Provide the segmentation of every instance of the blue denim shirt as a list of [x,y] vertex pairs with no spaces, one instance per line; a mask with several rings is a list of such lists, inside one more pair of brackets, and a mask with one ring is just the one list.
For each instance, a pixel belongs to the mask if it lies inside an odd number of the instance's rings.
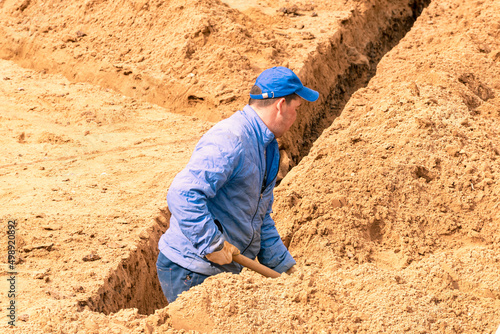
[[167,195],[168,206],[171,213],[170,227],[159,240],[159,248],[162,253],[175,263],[194,272],[211,275],[226,271],[237,273],[243,268],[237,263],[221,266],[206,260],[205,255],[213,252],[226,240],[238,248],[242,254],[252,259],[258,258],[261,263],[281,273],[286,271],[296,263],[282,242],[271,217],[274,189],[279,166],[279,147],[274,135],[251,107],[247,105],[229,118],[218,123],[203,136],[197,145],[187,166],[174,178]]

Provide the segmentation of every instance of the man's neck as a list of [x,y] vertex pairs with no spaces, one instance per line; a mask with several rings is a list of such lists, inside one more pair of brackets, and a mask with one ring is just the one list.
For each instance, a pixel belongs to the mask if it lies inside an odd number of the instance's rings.
[[275,136],[276,138],[276,133],[273,131],[274,117],[272,117],[273,113],[271,108],[273,108],[273,105],[272,105],[265,108],[259,108],[255,106],[251,106],[251,107],[257,114],[262,121],[266,126]]

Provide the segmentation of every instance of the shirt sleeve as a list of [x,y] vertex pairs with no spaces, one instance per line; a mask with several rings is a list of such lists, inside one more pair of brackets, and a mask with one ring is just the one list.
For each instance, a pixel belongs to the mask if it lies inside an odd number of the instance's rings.
[[274,200],[274,196],[269,205],[268,210],[264,219],[261,231],[261,249],[258,255],[259,262],[280,273],[285,272],[297,263],[296,262],[283,243],[279,234],[276,228],[274,220],[269,216],[272,212],[272,205]]
[[167,194],[167,201],[169,209],[178,222],[180,230],[192,244],[197,251],[199,256],[202,257],[213,252],[225,241],[207,208],[207,201],[215,196],[218,191],[233,175],[237,170],[241,155],[241,142],[229,133],[212,133],[208,132],[198,143],[188,164],[174,179]]

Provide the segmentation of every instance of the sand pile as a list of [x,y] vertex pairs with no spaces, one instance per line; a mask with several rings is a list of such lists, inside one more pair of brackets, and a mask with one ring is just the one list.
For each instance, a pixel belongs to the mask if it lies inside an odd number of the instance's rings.
[[[330,262],[329,266],[303,265],[298,272],[274,280],[262,278],[253,273],[247,272],[238,276],[225,274],[211,278],[201,286],[194,288],[180,297],[169,309],[181,313],[195,328],[210,329],[215,333],[267,332],[292,333],[383,333],[387,332],[402,333],[464,333],[491,332],[495,327],[498,317],[498,285],[496,277],[499,269],[497,251],[480,248],[448,252],[430,256],[417,265],[413,265],[402,271],[383,269],[371,263],[355,265],[346,261]],[[496,295],[489,292],[492,287],[496,288]],[[168,319],[163,327],[167,328],[170,324]]]
[[[367,88],[358,91],[349,102],[343,113],[316,143],[309,156],[284,180],[276,194],[276,220],[284,222],[282,229],[287,240],[291,240],[290,247],[298,252],[305,251],[310,240],[324,253],[331,252],[342,257],[346,256],[359,263],[373,261],[379,251],[390,251],[407,263],[439,250],[455,248],[465,244],[493,245],[498,243],[499,191],[498,181],[500,168],[498,139],[500,72],[498,65],[499,42],[494,37],[495,6],[490,3],[466,4],[457,1],[433,6],[427,10],[404,40],[379,63],[378,72]],[[456,21],[456,15],[463,15],[463,21]],[[452,9],[456,14],[452,16],[445,15]],[[484,52],[483,45],[487,45],[491,52]],[[478,9],[482,14],[475,18]]]

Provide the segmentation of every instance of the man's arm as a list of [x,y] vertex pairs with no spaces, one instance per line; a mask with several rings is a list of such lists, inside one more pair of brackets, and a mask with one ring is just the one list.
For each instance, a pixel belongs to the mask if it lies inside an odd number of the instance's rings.
[[261,234],[261,249],[258,255],[259,262],[280,273],[286,272],[296,264],[296,262],[291,255],[286,247],[285,247],[277,230],[274,222],[270,215],[272,212],[273,199],[270,204],[262,225]]
[[218,191],[234,173],[239,163],[241,145],[237,138],[229,137],[226,133],[222,139],[216,132],[202,138],[196,147],[188,164],[174,179],[169,189],[167,196],[168,207],[177,221],[182,232],[190,241],[197,250],[199,256],[203,257],[218,250],[225,240],[208,211],[207,200],[214,197]]

